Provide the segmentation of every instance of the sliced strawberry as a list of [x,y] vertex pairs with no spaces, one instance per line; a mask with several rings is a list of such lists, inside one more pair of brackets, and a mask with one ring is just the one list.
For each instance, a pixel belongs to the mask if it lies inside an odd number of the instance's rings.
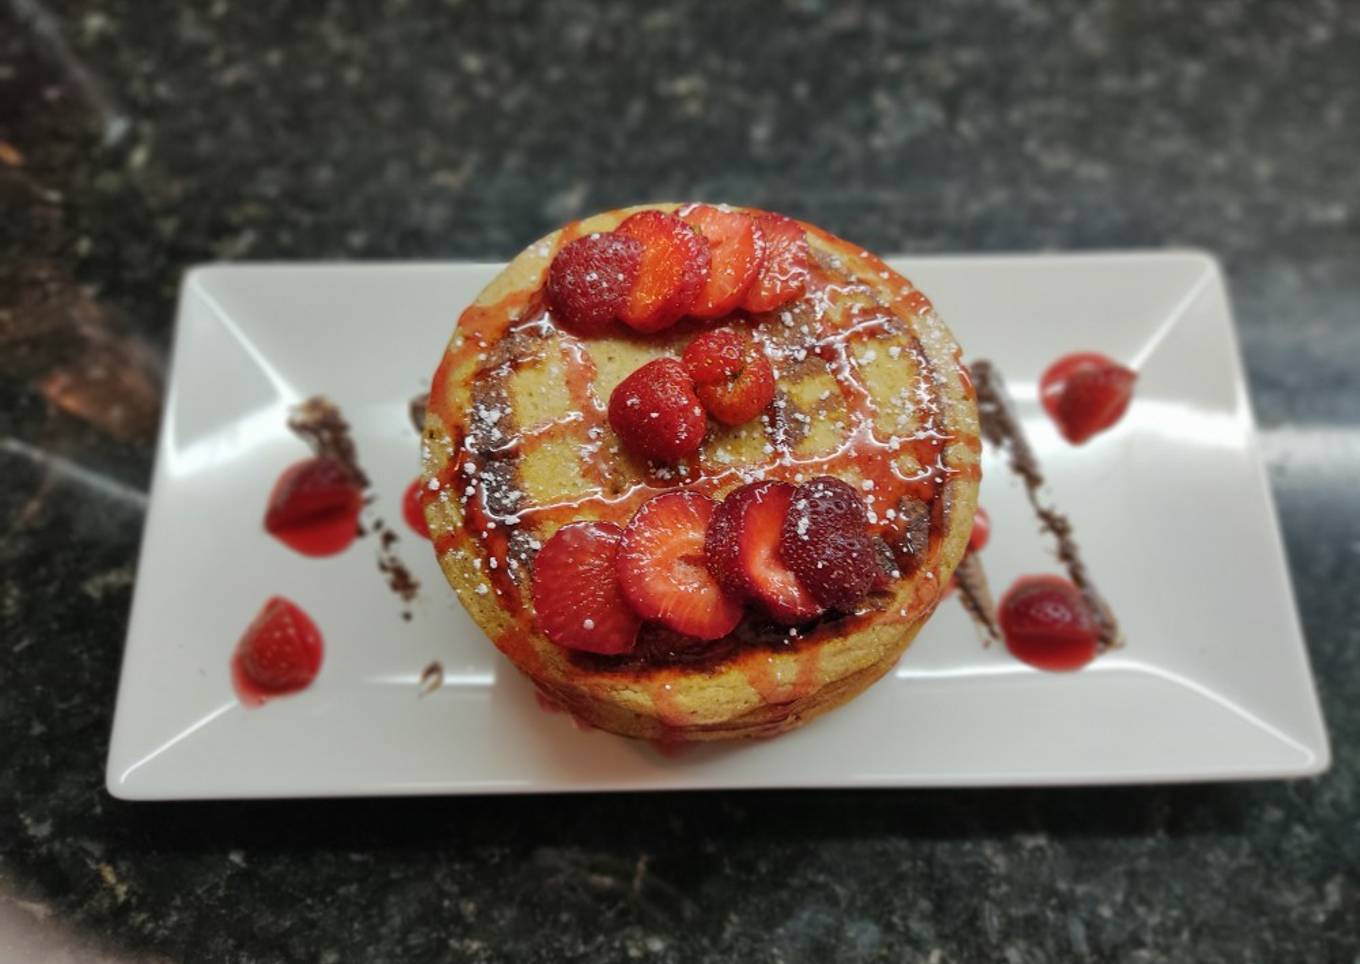
[[696,337],[685,350],[682,361],[695,383],[695,391],[707,410],[719,421],[728,425],[741,425],[758,416],[773,401],[776,385],[773,371],[768,358],[747,332],[729,328],[718,328],[703,333]]
[[654,210],[645,210],[632,215],[619,225],[615,232],[641,242],[643,249],[639,273],[619,314],[623,321],[634,329],[649,333],[665,329],[688,312],[705,286],[709,270],[710,257],[708,246],[698,232],[674,215]]
[[616,386],[610,397],[608,415],[611,426],[629,450],[642,457],[663,461],[673,461],[693,455],[701,446],[707,425],[702,406],[689,376],[680,362],[669,357],[652,361],[636,370]]
[[800,485],[793,496],[782,530],[779,552],[783,561],[818,601],[832,608],[849,611],[872,590],[879,567],[877,554],[867,530],[867,510],[858,493],[844,481],[830,477],[818,477]]
[[985,548],[990,536],[990,517],[984,508],[978,506],[975,511],[973,524],[967,545],[967,552],[977,552]]
[[1083,352],[1073,354],[1058,360],[1045,371],[1040,382],[1041,402],[1065,438],[1073,444],[1081,444],[1116,423],[1122,417],[1130,402],[1137,373],[1098,353]]
[[685,210],[681,218],[700,232],[707,243],[710,251],[710,267],[706,283],[688,313],[697,318],[719,318],[737,309],[754,281],[764,260],[764,234],[752,218],[740,212],[700,204]]
[[531,590],[538,628],[554,643],[565,648],[604,654],[628,653],[634,646],[641,621],[626,601],[616,575],[616,565],[622,530],[614,524],[601,522],[578,522],[561,527],[538,552],[533,563]]
[[708,568],[730,595],[736,598],[749,598],[761,603],[774,620],[788,624],[808,621],[821,613],[822,607],[779,557],[778,548],[785,518],[795,490],[791,484],[771,480],[747,484],[732,491],[716,509],[705,536],[704,549]]
[[362,491],[351,470],[336,458],[315,457],[295,463],[282,473],[270,494],[264,522],[266,530],[292,548],[308,556],[331,555],[345,549],[353,540],[357,532],[357,519],[363,500]]
[[1021,576],[1002,598],[998,611],[999,621],[1008,650],[1019,659],[1038,668],[1053,671],[1075,670],[1090,662],[1096,654],[1099,638],[1098,624],[1081,592],[1069,581],[1053,575]]
[[322,662],[323,648],[321,634],[309,616],[294,603],[282,596],[269,599],[247,629],[239,643],[237,653],[240,669],[262,694],[275,695],[297,691],[309,685],[318,673]]
[[752,312],[770,311],[800,296],[805,289],[809,273],[810,257],[805,233],[798,222],[778,214],[763,213],[753,218],[763,233],[765,244],[765,258],[757,277],[743,298],[743,308]]
[[743,614],[740,600],[727,595],[706,567],[704,550],[705,534],[716,505],[710,499],[692,491],[677,491],[660,494],[642,504],[625,530],[617,562],[618,579],[630,604],[640,617],[658,621],[680,634],[704,640],[718,639],[731,633]]
[[642,264],[643,246],[637,239],[614,233],[595,233],[572,240],[556,254],[549,269],[547,295],[556,316],[578,332],[589,335],[601,334],[620,313],[637,279]]

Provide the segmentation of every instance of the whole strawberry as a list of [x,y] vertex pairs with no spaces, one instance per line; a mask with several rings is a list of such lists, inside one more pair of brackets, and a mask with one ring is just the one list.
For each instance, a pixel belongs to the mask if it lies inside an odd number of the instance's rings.
[[322,660],[323,646],[320,633],[308,615],[289,599],[272,596],[248,628],[237,646],[240,665],[246,676],[263,694],[278,695],[296,691],[306,687],[317,676]]
[[728,425],[741,425],[757,417],[773,400],[776,385],[772,366],[762,350],[746,332],[731,328],[717,328],[703,333],[696,337],[685,350],[682,361],[694,381],[696,394],[716,420]]
[[664,357],[644,365],[619,383],[610,396],[608,418],[611,426],[629,451],[644,458],[669,462],[693,456],[701,446],[707,426],[704,411],[689,375],[679,361]]

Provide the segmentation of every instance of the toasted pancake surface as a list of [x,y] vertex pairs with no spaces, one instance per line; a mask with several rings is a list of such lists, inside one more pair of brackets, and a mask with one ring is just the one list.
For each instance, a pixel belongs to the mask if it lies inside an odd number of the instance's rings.
[[[705,740],[778,733],[847,700],[890,669],[937,603],[966,546],[976,504],[980,446],[972,387],[959,363],[959,349],[926,297],[874,255],[805,223],[813,264],[806,293],[775,312],[731,319],[749,328],[775,367],[778,391],[762,418],[734,428],[711,423],[698,457],[673,464],[653,464],[633,457],[620,445],[605,416],[609,394],[620,381],[648,360],[679,356],[695,333],[716,323],[688,320],[648,337],[617,327],[604,337],[582,338],[557,326],[541,292],[553,254],[575,236],[612,229],[631,213],[649,207],[670,211],[680,205],[656,204],[599,214],[550,234],[519,254],[463,314],[433,380],[424,433],[425,512],[441,567],[470,614],[500,649],[550,697],[589,723],[625,735],[676,740]],[[597,519],[625,526],[640,503],[659,492],[685,485],[718,499],[744,482],[774,478],[796,483],[818,475],[838,476],[861,490],[870,507],[870,528],[893,548],[898,573],[888,589],[869,596],[856,612],[830,615],[796,630],[774,624],[753,609],[726,639],[699,646],[656,625],[645,626],[634,653],[608,658],[561,649],[536,630],[529,587],[534,553],[561,524]]]

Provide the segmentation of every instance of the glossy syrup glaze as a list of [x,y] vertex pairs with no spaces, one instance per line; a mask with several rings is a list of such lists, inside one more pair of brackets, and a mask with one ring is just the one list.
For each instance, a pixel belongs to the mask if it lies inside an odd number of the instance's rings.
[[[768,458],[761,464],[727,465],[707,446],[697,459],[672,467],[651,467],[643,481],[623,475],[604,447],[610,437],[605,402],[595,391],[596,374],[588,342],[554,325],[549,309],[535,290],[516,291],[495,304],[472,306],[461,317],[457,336],[433,380],[429,409],[451,432],[468,423],[467,431],[449,439],[449,459],[420,497],[426,507],[440,499],[458,501],[463,525],[437,538],[436,553],[468,552],[512,623],[494,643],[532,675],[541,660],[529,639],[533,615],[526,601],[531,554],[556,526],[581,519],[599,519],[625,525],[645,499],[680,484],[713,498],[755,477],[797,482],[824,473],[858,480],[871,507],[871,529],[892,547],[900,576],[924,571],[909,602],[888,612],[893,592],[875,594],[857,613],[831,614],[796,630],[778,627],[751,611],[731,636],[702,646],[648,624],[633,653],[616,658],[573,652],[570,659],[594,673],[618,673],[645,682],[661,723],[679,728],[690,721],[669,684],[679,673],[717,669],[741,653],[762,650],[739,662],[752,688],[771,704],[794,702],[816,690],[819,679],[818,643],[871,621],[912,624],[932,610],[942,593],[934,574],[950,513],[943,487],[951,475],[977,479],[980,466],[947,467],[943,450],[953,441],[980,452],[979,437],[951,435],[942,428],[943,394],[920,341],[897,313],[931,312],[929,301],[866,252],[860,256],[892,286],[895,296],[888,306],[878,299],[879,291],[852,277],[834,257],[816,255],[805,295],[785,310],[732,320],[749,326],[777,370],[796,375],[814,368],[834,378],[837,398],[803,412],[780,396],[762,420]],[[880,414],[854,353],[856,344],[890,335],[916,369],[914,410],[924,415],[900,436],[875,427]],[[514,369],[543,357],[556,340],[571,410],[527,431],[514,425],[505,382]],[[525,505],[515,471],[522,457],[538,447],[559,438],[573,441],[586,492],[548,505]],[[810,421],[823,416],[842,405],[848,422],[836,450],[811,456],[793,451]],[[451,409],[450,379],[462,376],[475,359],[471,413]],[[798,651],[798,667],[792,679],[774,669],[776,653]],[[897,462],[908,454],[917,468],[908,472]],[[577,233],[568,228],[558,244]]]

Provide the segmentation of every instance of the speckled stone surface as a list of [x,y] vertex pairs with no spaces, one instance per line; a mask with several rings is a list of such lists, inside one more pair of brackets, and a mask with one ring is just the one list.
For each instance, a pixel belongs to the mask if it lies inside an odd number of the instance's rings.
[[[1050,961],[1360,961],[1360,214],[1360,7],[1339,2],[962,2],[883,6],[812,0],[781,5],[347,2],[280,4],[11,0],[0,11],[0,699],[0,960],[351,961]],[[185,265],[220,258],[502,258],[562,220],[594,208],[679,196],[724,199],[789,210],[884,252],[1196,245],[1218,252],[1228,271],[1297,591],[1336,755],[1331,773],[1302,783],[1060,791],[727,794],[220,805],[127,805],[106,796],[102,775],[176,288]]]

